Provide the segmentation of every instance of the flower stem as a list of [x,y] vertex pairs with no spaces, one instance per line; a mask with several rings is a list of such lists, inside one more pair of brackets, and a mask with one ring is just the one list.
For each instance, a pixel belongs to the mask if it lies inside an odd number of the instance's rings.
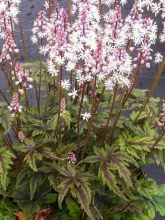
[[25,60],[28,60],[28,55],[27,48],[26,48],[24,36],[22,24],[20,17],[18,15],[19,27],[21,36],[23,51],[24,49]]
[[55,134],[57,135],[57,130],[59,126],[60,118],[61,110],[61,106],[62,92],[61,83],[63,71],[63,68],[61,64],[60,71],[59,80],[58,84],[59,96],[59,102],[58,111],[57,122],[55,130]]
[[105,132],[104,141],[106,139],[107,135],[107,131],[109,124],[110,120],[114,107],[116,97],[117,93],[118,85],[116,85],[113,95],[113,98],[111,108],[109,114],[109,115],[105,128]]
[[89,141],[90,135],[91,130],[94,117],[94,115],[96,111],[96,86],[97,76],[95,76],[94,81],[93,95],[93,99],[91,111],[91,116],[89,120],[88,125],[87,132],[84,139],[86,140],[85,143],[86,143],[82,152],[81,158],[83,158],[85,153],[86,149],[87,146]]
[[26,114],[26,123],[27,135],[28,133],[28,113],[29,103],[28,98],[27,91],[28,90],[24,89],[25,98],[25,102]]
[[113,140],[113,136],[115,131],[118,120],[120,117],[121,113],[123,109],[122,108],[122,104],[123,98],[121,95],[121,99],[116,111],[117,112],[114,120],[110,134],[110,144],[112,144]]
[[39,114],[39,100],[37,88],[36,81],[34,79],[34,87],[36,98],[36,100],[38,112]]
[[1,67],[5,75],[9,88],[13,89],[13,87],[12,83],[11,83],[9,78],[8,75],[7,71],[6,71],[4,66],[3,65],[2,63],[1,66]]
[[52,0],[49,0],[48,5],[49,3],[48,15],[49,20],[51,18],[52,10]]
[[39,85],[38,96],[39,108],[39,112],[40,114],[40,109],[41,95],[41,90],[42,76],[42,67],[43,63],[42,56],[40,56],[40,67],[39,80]]
[[83,104],[84,97],[85,93],[86,84],[84,82],[83,87],[81,97],[80,105],[77,119],[77,145],[78,149],[77,154],[77,159],[79,157],[80,151],[80,122],[81,112]]
[[149,103],[150,99],[153,95],[157,86],[158,83],[161,77],[161,75],[164,69],[165,65],[165,55],[160,65],[159,66],[156,76],[156,77],[153,83],[146,99],[139,113],[135,119],[134,122],[135,123],[145,108],[148,103]]
[[10,104],[2,90],[0,88],[0,93],[3,98],[8,105],[10,105]]
[[153,146],[151,147],[153,148],[158,144],[164,135],[165,133],[165,129],[163,128],[161,132],[157,138]]
[[68,18],[70,25],[72,23],[71,12],[71,0],[68,0]]
[[99,11],[101,15],[102,13],[102,2],[103,1],[99,0]]

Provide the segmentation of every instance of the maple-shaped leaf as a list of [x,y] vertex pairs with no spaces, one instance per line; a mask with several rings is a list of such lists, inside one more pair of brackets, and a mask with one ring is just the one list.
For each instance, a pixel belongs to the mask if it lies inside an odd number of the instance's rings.
[[116,170],[119,176],[119,177],[123,179],[128,187],[132,187],[131,173],[129,169],[129,166],[133,164],[134,165],[138,166],[135,160],[124,152],[120,151],[118,148],[114,147],[110,147],[106,144],[105,148],[95,148],[95,156],[90,156],[86,158],[85,158],[84,162],[89,163],[99,163],[99,169],[98,173],[103,183],[105,184],[119,196],[124,198],[124,196],[119,187],[118,184],[116,172]]

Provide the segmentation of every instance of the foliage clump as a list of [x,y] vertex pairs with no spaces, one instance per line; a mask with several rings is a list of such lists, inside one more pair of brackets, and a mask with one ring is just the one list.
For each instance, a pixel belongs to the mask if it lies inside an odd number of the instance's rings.
[[[0,57],[1,67],[8,84],[8,94],[0,88],[0,219],[8,220],[39,220],[43,219],[78,220],[153,220],[158,212],[161,216],[165,216],[165,184],[159,185],[143,171],[143,166],[154,164],[165,168],[165,106],[164,101],[161,97],[157,98],[152,97],[165,65],[165,57],[159,53],[154,54],[153,46],[159,40],[163,43],[165,39],[165,28],[158,34],[155,19],[158,13],[164,19],[165,11],[164,1],[135,1],[130,12],[127,16],[123,16],[122,11],[127,1],[86,0],[72,1],[68,0],[68,11],[60,8],[57,1],[45,1],[46,10],[40,11],[32,30],[32,42],[39,45],[40,61],[29,61],[20,18],[18,15],[20,0],[0,0],[0,36],[4,41]],[[146,68],[150,68],[153,62],[159,64],[155,79],[149,91],[136,88],[138,77]],[[26,61],[20,63],[19,50],[15,42],[14,28],[19,23],[22,42],[22,47]]]

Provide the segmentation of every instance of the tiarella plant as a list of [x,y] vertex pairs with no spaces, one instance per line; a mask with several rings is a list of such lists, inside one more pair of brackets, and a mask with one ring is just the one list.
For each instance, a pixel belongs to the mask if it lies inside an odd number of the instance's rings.
[[[3,43],[0,55],[1,74],[5,76],[8,86],[8,90],[0,89],[0,197],[0,219],[11,220],[17,219],[24,220],[54,219],[65,220],[100,220],[154,220],[157,213],[165,217],[165,185],[157,185],[155,181],[147,176],[141,169],[146,164],[156,164],[165,168],[165,102],[163,98],[152,98],[165,65],[165,56],[154,49],[157,42],[165,43],[165,26],[163,20],[165,16],[165,0],[138,0],[132,1],[130,12],[124,13],[127,6],[127,0],[68,0],[67,10],[60,8],[58,1],[46,0],[34,23],[32,30],[31,43],[38,45],[39,56],[38,60],[31,62],[28,57],[19,11],[20,0],[0,0],[0,38]],[[144,72],[146,68],[152,73],[152,65],[158,66],[156,75],[150,90],[140,90],[136,88],[138,76]],[[15,27],[19,26],[22,45],[19,49],[15,41]],[[158,33],[157,16],[162,19],[162,29]],[[19,50],[24,53],[25,62],[21,62]]]

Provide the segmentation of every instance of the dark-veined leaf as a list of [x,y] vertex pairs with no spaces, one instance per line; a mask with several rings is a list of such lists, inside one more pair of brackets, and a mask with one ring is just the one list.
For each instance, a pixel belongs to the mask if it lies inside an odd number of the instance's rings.
[[1,123],[4,130],[5,130],[5,134],[10,130],[13,120],[13,119],[11,115],[11,111],[10,113],[9,111],[4,109],[0,107],[0,125]]
[[1,183],[4,189],[6,189],[7,181],[8,170],[12,167],[11,166],[13,163],[13,161],[11,160],[15,158],[14,154],[4,147],[0,147],[0,177]]
[[64,199],[68,192],[70,192],[72,196],[79,200],[78,201],[78,202],[90,218],[90,219],[94,220],[94,218],[91,211],[90,212],[91,195],[91,191],[89,185],[89,176],[87,173],[83,173],[78,170],[74,169],[76,168],[72,166],[69,162],[66,168],[58,168],[58,170],[63,177],[63,181],[60,183],[58,187],[59,191],[59,195],[58,200],[60,208]]
[[125,152],[121,151],[117,148],[113,147],[109,148],[107,145],[105,148],[95,149],[95,151],[96,155],[85,158],[83,162],[92,163],[99,163],[99,175],[103,182],[103,183],[108,185],[110,189],[114,191],[118,196],[124,197],[124,196],[119,187],[117,183],[118,183],[116,173],[116,169],[118,173],[118,174],[125,182],[128,187],[132,187],[131,172],[130,174],[129,166],[131,165],[138,166],[138,165],[134,159],[134,158],[126,154]]

